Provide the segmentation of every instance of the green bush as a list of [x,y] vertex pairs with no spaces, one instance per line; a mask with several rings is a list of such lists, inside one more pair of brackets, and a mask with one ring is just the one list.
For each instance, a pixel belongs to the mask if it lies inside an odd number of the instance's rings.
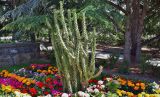
[[129,63],[126,61],[123,62],[123,63],[119,65],[118,72],[124,74],[128,74],[129,72]]
[[144,74],[150,69],[151,65],[149,61],[147,61],[151,58],[150,57],[146,55],[142,55],[139,66],[139,70],[140,69],[142,74]]
[[157,66],[155,66],[151,65],[150,67],[152,76],[155,76],[156,78],[160,78],[160,65],[159,67],[157,63]]
[[114,80],[109,82],[105,85],[107,86],[109,91],[114,92],[116,92],[117,89],[120,88],[120,83],[116,80]]
[[119,54],[113,53],[112,53],[109,58],[108,60],[108,64],[111,70],[112,69],[116,66],[115,65],[117,62],[119,58]]
[[116,66],[115,65],[117,62],[119,58],[119,54],[113,53],[112,53],[108,59],[98,59],[96,64],[101,65],[106,68],[108,68],[112,69]]
[[56,62],[55,54],[54,51],[51,51],[49,55],[49,58],[52,64],[55,64]]

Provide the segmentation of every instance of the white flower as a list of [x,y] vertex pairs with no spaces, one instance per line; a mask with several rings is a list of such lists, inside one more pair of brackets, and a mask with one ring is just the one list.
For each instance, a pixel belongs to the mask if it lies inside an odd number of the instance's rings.
[[155,89],[159,89],[160,88],[158,84],[155,82],[153,82],[154,86]]
[[105,95],[103,93],[101,97],[105,97]]
[[100,88],[103,89],[105,88],[105,85],[100,85]]
[[94,92],[92,88],[87,88],[87,90],[89,93],[93,93]]
[[94,92],[97,93],[100,91],[98,89],[94,89]]
[[49,94],[44,97],[52,97],[51,94]]
[[103,83],[102,79],[101,81],[100,79],[98,82],[99,85],[102,85]]
[[18,91],[13,92],[15,93],[16,97],[30,97],[32,96],[26,93],[22,93]]
[[78,94],[80,97],[84,97],[85,93],[81,91],[79,91]]
[[107,81],[111,81],[113,79],[111,78],[106,78]]
[[85,93],[84,97],[89,97],[91,96],[87,93]]
[[60,96],[63,97],[68,97],[70,96],[66,93],[64,93]]
[[94,85],[93,84],[93,88],[96,88],[98,86]]
[[20,95],[21,93],[17,91],[13,92],[16,94],[14,95]]

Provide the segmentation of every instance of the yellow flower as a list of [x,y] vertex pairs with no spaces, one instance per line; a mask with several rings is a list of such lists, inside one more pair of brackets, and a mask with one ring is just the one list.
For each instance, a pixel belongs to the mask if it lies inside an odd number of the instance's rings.
[[1,90],[7,92],[12,92],[13,88],[10,86],[6,86],[2,84],[1,86]]
[[138,97],[143,97],[143,95],[142,94],[138,94]]
[[146,97],[150,97],[150,95],[148,94],[143,95]]
[[123,95],[124,93],[124,96],[127,92],[123,90],[121,91]]
[[160,97],[160,94],[154,94],[155,97]]
[[1,90],[4,91],[5,91],[5,85],[2,84],[1,86]]
[[117,90],[117,94],[120,96],[122,96],[121,90]]
[[160,89],[159,89],[155,91],[157,94],[160,94]]
[[6,86],[5,89],[6,92],[12,92],[12,87],[10,86]]

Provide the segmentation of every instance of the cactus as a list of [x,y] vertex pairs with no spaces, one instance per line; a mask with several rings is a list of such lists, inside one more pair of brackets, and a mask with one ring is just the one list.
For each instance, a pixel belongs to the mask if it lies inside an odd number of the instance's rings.
[[[95,28],[94,31],[89,36],[86,27],[85,13],[82,14],[82,31],[79,29],[77,19],[77,14],[75,10],[74,11],[68,10],[67,13],[68,14],[66,18],[64,15],[63,3],[61,1],[60,4],[60,9],[58,10],[54,10],[54,28],[50,26],[52,29],[52,42],[55,53],[56,60],[58,69],[59,69],[59,73],[62,77],[63,86],[64,92],[68,92],[72,93],[82,89],[83,88],[85,88],[88,83],[88,80],[97,76],[102,72],[102,66],[97,74],[95,74],[95,58],[96,38],[96,32]],[[88,51],[90,47],[92,51],[91,54],[91,59],[89,59],[89,56]],[[90,41],[91,43],[88,42]]]

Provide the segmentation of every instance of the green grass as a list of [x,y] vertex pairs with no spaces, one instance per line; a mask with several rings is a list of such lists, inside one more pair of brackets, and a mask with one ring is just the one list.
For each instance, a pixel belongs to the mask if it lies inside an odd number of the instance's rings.
[[20,65],[14,65],[4,66],[0,68],[0,72],[3,70],[8,70],[9,72],[13,72],[20,69],[21,68],[28,66],[30,65],[28,64],[24,64]]

